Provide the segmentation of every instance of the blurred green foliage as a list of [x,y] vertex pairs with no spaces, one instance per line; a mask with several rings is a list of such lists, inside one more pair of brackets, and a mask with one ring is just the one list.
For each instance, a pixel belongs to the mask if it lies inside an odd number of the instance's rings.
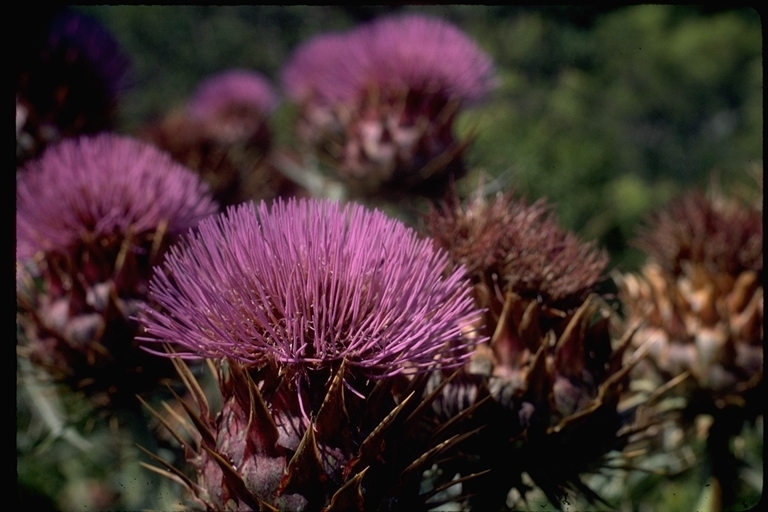
[[[499,87],[485,103],[461,118],[459,130],[477,135],[468,158],[474,170],[499,178],[504,189],[512,187],[531,199],[545,196],[556,205],[562,224],[588,239],[596,239],[612,253],[614,263],[625,269],[637,268],[642,259],[628,245],[639,223],[650,209],[661,207],[684,188],[704,186],[712,171],[718,171],[726,186],[757,186],[746,174],[750,165],[762,166],[762,35],[759,15],[752,9],[721,10],[689,6],[649,5],[614,8],[541,7],[452,5],[446,6],[311,7],[307,6],[93,6],[80,8],[105,22],[135,62],[135,85],[124,99],[121,127],[127,132],[183,103],[201,78],[228,67],[244,67],[260,71],[278,85],[280,69],[300,42],[323,31],[343,30],[377,16],[393,12],[421,12],[448,19],[469,33],[497,62]],[[274,127],[278,144],[291,145],[293,110],[286,104],[275,114]]]
[[494,175],[506,170],[521,190],[535,197],[547,196],[558,204],[562,223],[589,238],[599,238],[620,262],[636,266],[639,260],[626,252],[627,243],[646,211],[662,205],[684,187],[703,184],[711,170],[718,169],[727,177],[744,176],[748,163],[762,160],[762,76],[760,24],[753,12],[727,12],[706,16],[682,16],[671,6],[636,6],[602,14],[589,30],[547,18],[540,13],[525,13],[486,30],[487,47],[500,63],[502,83],[496,100],[484,112],[473,156]]

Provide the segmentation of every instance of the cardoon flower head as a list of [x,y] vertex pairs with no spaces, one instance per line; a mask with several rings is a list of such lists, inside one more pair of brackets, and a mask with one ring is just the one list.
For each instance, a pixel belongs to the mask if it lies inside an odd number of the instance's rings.
[[763,265],[763,221],[761,212],[754,208],[744,207],[735,201],[713,200],[699,192],[692,192],[670,205],[668,211],[659,212],[637,240],[637,245],[643,249],[669,272],[679,274],[686,263],[704,265],[710,272],[736,275],[747,270],[761,273]]
[[530,205],[508,193],[489,200],[478,193],[463,207],[454,193],[439,209],[433,209],[428,218],[429,231],[438,246],[449,251],[453,261],[466,267],[476,283],[486,285],[491,292],[496,286],[503,292],[511,291],[523,297],[534,298],[547,305],[570,309],[579,306],[596,285],[608,263],[608,258],[604,251],[597,250],[593,244],[582,244],[575,235],[559,227],[550,207],[542,199]]
[[[608,261],[606,254],[559,227],[549,206],[540,200],[530,205],[508,193],[487,200],[480,191],[464,206],[454,193],[428,216],[429,229],[437,247],[448,249],[453,263],[466,266],[473,283],[477,305],[489,308],[484,319],[490,342],[479,347],[467,371],[472,379],[447,384],[441,404],[443,415],[478,402],[489,391],[493,399],[482,414],[489,426],[473,445],[461,449],[470,456],[444,471],[449,476],[454,470],[478,474],[487,469],[488,473],[465,484],[471,510],[492,510],[502,508],[513,487],[524,497],[530,488],[522,484],[521,473],[525,472],[555,505],[569,488],[582,490],[591,501],[597,495],[581,482],[581,474],[603,465],[607,453],[625,448],[628,438],[619,430],[625,421],[639,432],[645,427],[619,405],[619,398],[626,388],[628,371],[638,358],[633,354],[622,364],[634,331],[625,329],[609,306],[592,293]],[[624,332],[621,339],[614,339],[612,333]],[[552,460],[565,460],[567,464],[552,464]]]
[[386,95],[406,90],[434,91],[447,99],[458,99],[464,102],[476,102],[494,87],[494,72],[492,60],[458,28],[444,21],[419,15],[399,17],[387,17],[343,34],[323,34],[312,39],[297,51],[283,72],[283,83],[288,94],[294,101],[303,102],[314,96],[328,102],[357,101],[367,88],[374,87]]
[[[481,313],[473,306],[463,268],[446,273],[447,256],[399,222],[358,205],[316,200],[289,200],[256,206],[251,202],[201,222],[198,232],[170,250],[163,271],[157,271],[149,289],[156,308],[144,307],[141,319],[147,335],[142,340],[174,344],[174,352],[186,358],[226,358],[215,372],[223,407],[214,414],[202,393],[192,392],[199,412],[187,409],[201,436],[195,447],[185,443],[185,453],[196,469],[197,481],[183,480],[198,502],[208,509],[256,510],[265,505],[285,510],[381,509],[392,503],[417,510],[425,499],[417,493],[426,462],[457,443],[462,436],[443,438],[427,405],[437,395],[426,393],[427,371],[460,366],[468,359],[474,339],[473,326]],[[199,389],[181,361],[174,360],[189,389]]]
[[[358,205],[316,200],[293,200],[258,205],[248,203],[201,222],[197,233],[171,249],[162,271],[156,271],[149,290],[156,308],[145,307],[140,318],[146,331],[143,341],[173,344],[173,352],[184,358],[220,358],[216,376],[222,407],[215,412],[201,392],[192,392],[198,410],[186,408],[201,436],[195,446],[183,442],[188,459],[196,469],[197,481],[183,479],[199,505],[211,510],[256,510],[264,507],[287,510],[354,510],[391,508],[392,503],[409,510],[423,508],[424,497],[417,493],[425,465],[464,437],[443,437],[428,406],[437,394],[425,392],[428,371],[459,366],[467,360],[475,339],[473,326],[482,312],[474,308],[463,268],[447,272],[447,256],[400,222]],[[191,391],[199,388],[182,362],[173,360]]]
[[268,81],[258,73],[242,69],[232,69],[204,79],[184,109],[172,112],[160,121],[144,128],[141,136],[170,153],[175,160],[195,171],[211,187],[213,196],[223,207],[255,199],[267,199],[293,193],[295,186],[270,164],[271,134],[268,122],[269,115],[277,105],[277,98]]
[[687,193],[673,202],[666,210],[655,214],[636,242],[650,256],[640,272],[616,276],[626,317],[631,321],[643,321],[635,340],[650,345],[649,355],[632,376],[648,390],[682,381],[674,390],[684,405],[682,426],[702,414],[711,418],[706,443],[706,461],[722,492],[723,509],[734,506],[738,477],[736,457],[731,453],[732,438],[746,424],[763,414],[765,390],[763,380],[764,356],[763,217],[759,209],[712,190],[706,194],[698,191]]
[[189,103],[188,107],[191,117],[202,122],[219,116],[226,115],[229,111],[239,109],[250,109],[263,115],[272,111],[276,107],[277,99],[268,81],[257,73],[242,69],[233,69],[208,78],[200,84]]
[[145,299],[152,267],[160,263],[167,248],[177,236],[217,209],[205,186],[190,172],[150,145],[125,137],[103,134],[97,136],[66,140],[48,148],[41,158],[28,164],[17,180],[17,299],[19,307],[19,322],[23,330],[19,351],[55,378],[85,392],[99,406],[126,400],[132,403],[135,394],[152,389],[162,377],[171,377],[172,368],[139,350],[133,339],[139,325],[131,318]]
[[216,206],[207,194],[207,188],[188,170],[172,161],[168,155],[145,143],[126,137],[108,134],[68,140],[50,148],[40,159],[29,163],[17,182],[17,260],[27,259],[39,252],[68,252],[82,242],[115,236],[135,235],[154,230],[165,223],[168,234],[180,234],[196,224],[201,218],[216,211]]
[[456,142],[452,132],[454,119],[459,109],[478,101],[495,86],[492,60],[459,29],[443,21],[419,15],[384,18],[346,33],[320,35],[299,48],[283,71],[282,80],[288,96],[303,107],[297,130],[300,138],[320,151],[348,183],[368,192],[384,187],[429,189],[444,184],[446,175],[463,173],[461,158],[468,142]]
[[688,383],[705,391],[711,402],[718,400],[727,401],[735,396],[753,394],[757,382],[762,380],[763,362],[763,219],[759,209],[725,197],[708,197],[699,191],[679,197],[667,210],[657,213],[636,242],[650,257],[640,274],[625,274],[619,278],[621,296],[630,319],[645,318],[646,322],[639,334],[653,342],[650,360],[655,368],[648,368],[645,377],[664,380],[671,379],[688,370],[695,378]]
[[406,372],[461,365],[469,355],[465,331],[480,315],[473,306],[463,269],[458,268],[445,277],[447,254],[433,249],[429,240],[420,240],[411,229],[377,211],[369,211],[358,205],[341,205],[324,201],[292,200],[286,203],[279,200],[270,210],[263,201],[260,206],[243,205],[200,223],[198,234],[189,237],[185,244],[172,248],[165,264],[165,271],[154,274],[149,294],[161,307],[157,310],[146,308],[143,317],[149,341],[174,343],[183,357],[229,358],[252,367],[273,363],[299,378],[314,369],[337,368],[343,361],[350,372],[367,377],[379,378]]

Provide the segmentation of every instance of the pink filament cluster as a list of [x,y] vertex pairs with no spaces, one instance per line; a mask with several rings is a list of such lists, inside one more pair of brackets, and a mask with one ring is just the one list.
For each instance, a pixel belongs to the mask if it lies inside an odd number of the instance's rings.
[[242,69],[234,69],[211,76],[202,81],[195,92],[189,104],[189,110],[192,117],[199,120],[205,120],[216,116],[231,108],[244,107],[251,108],[264,114],[271,112],[276,107],[277,98],[266,78],[255,72]]
[[40,251],[66,251],[81,240],[131,231],[136,234],[157,229],[166,223],[169,234],[180,234],[196,224],[202,218],[217,211],[217,205],[211,198],[207,187],[189,170],[173,161],[170,156],[150,145],[131,138],[109,134],[66,140],[50,148],[37,160],[30,162],[19,174],[16,191],[17,213],[16,221],[17,239],[17,259],[25,259]]
[[365,88],[376,87],[385,91],[420,90],[441,92],[446,98],[459,100],[463,103],[477,102],[495,85],[493,61],[481,49],[458,28],[444,21],[420,15],[407,16],[383,18],[346,33],[324,34],[315,37],[299,48],[283,70],[282,81],[289,97],[299,103],[311,100],[330,103],[356,100]]
[[371,377],[384,377],[408,370],[425,371],[435,367],[457,367],[468,359],[473,341],[466,336],[482,313],[474,307],[463,266],[446,275],[447,254],[433,249],[431,241],[419,239],[413,230],[377,211],[369,211],[358,205],[341,205],[329,201],[303,200],[275,203],[271,209],[263,202],[257,207],[247,203],[200,223],[198,232],[170,250],[163,272],[156,271],[150,285],[150,295],[160,308],[145,308],[142,319],[147,335],[143,341],[173,343],[183,358],[226,357],[254,367],[271,361],[302,375],[307,369],[345,360],[348,367]]

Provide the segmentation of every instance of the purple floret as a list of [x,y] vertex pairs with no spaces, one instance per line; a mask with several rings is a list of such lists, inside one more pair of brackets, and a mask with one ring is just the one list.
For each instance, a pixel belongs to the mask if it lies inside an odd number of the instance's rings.
[[263,114],[269,114],[277,105],[277,98],[266,78],[255,72],[241,69],[236,69],[217,74],[202,81],[198,87],[189,104],[189,109],[191,116],[199,120],[208,120],[233,108],[251,108]]
[[267,205],[244,204],[200,223],[198,232],[170,250],[162,272],[156,271],[149,290],[159,309],[145,308],[142,319],[147,335],[143,341],[174,344],[181,358],[229,358],[252,367],[274,362],[295,375],[305,375],[308,369],[326,367],[343,360],[349,369],[375,379],[403,372],[455,367],[465,363],[475,340],[472,331],[481,313],[475,308],[463,266],[446,275],[447,256],[400,222],[356,204],[343,206],[327,201],[301,199]]
[[80,241],[120,233],[139,234],[166,226],[168,234],[181,234],[218,209],[206,186],[192,172],[172,160],[169,155],[148,144],[126,137],[109,134],[101,135],[66,140],[50,148],[37,160],[30,162],[18,177],[16,197],[17,259],[26,259],[41,251],[67,251]]

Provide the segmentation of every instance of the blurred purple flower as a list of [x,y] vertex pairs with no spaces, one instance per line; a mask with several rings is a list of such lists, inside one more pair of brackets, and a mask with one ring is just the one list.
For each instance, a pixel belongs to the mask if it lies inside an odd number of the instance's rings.
[[93,17],[73,11],[65,10],[52,21],[44,51],[44,59],[62,59],[67,61],[82,60],[88,62],[102,80],[109,93],[114,95],[127,86],[126,80],[131,63],[129,58],[122,51],[111,33],[99,22]]
[[327,34],[315,37],[298,49],[284,70],[282,77],[287,94],[295,101],[302,102],[312,97],[331,102],[355,101],[369,87],[377,87],[386,93],[399,92],[405,90],[438,91],[447,98],[469,103],[477,101],[495,86],[493,61],[461,30],[446,22],[420,15],[384,18],[343,34]]
[[17,166],[40,155],[47,146],[65,138],[108,131],[112,127],[121,92],[131,85],[129,81],[131,62],[107,29],[94,18],[69,9],[62,9],[46,26],[46,30],[39,35],[27,34],[32,40],[21,48],[16,85],[16,101],[25,113],[17,130]]
[[384,90],[423,90],[438,89],[449,98],[471,103],[481,99],[494,85],[494,67],[491,58],[486,54],[458,28],[444,21],[419,15],[396,18],[386,18],[358,29],[359,37],[368,39],[370,62],[370,80]]
[[19,260],[29,258],[39,251],[68,251],[81,240],[92,240],[99,236],[130,232],[136,234],[156,229],[165,223],[168,234],[180,234],[196,224],[202,218],[216,211],[217,207],[209,195],[207,186],[201,183],[197,176],[151,145],[126,137],[109,134],[66,140],[50,148],[37,160],[29,162],[18,178],[16,191],[17,213],[16,221],[17,239],[16,255]]
[[189,103],[189,112],[192,117],[199,120],[208,120],[224,113],[231,109],[244,108],[253,109],[263,114],[269,114],[277,105],[277,98],[269,82],[258,73],[242,69],[234,69],[214,75],[201,82]]
[[316,36],[305,43],[296,51],[282,72],[282,82],[288,96],[299,104],[311,100],[332,104],[356,99],[365,84],[365,71],[369,66],[364,44],[359,41],[360,37],[355,33],[327,33]]
[[345,33],[328,33],[317,36],[298,48],[282,72],[282,83],[288,97],[301,106],[296,128],[298,139],[317,151],[321,161],[328,162],[348,185],[352,195],[366,195],[389,191],[399,193],[405,190],[439,197],[450,176],[459,177],[467,170],[462,160],[470,139],[457,140],[453,132],[454,120],[463,107],[478,101],[496,85],[492,60],[462,31],[445,21],[418,15],[383,18]]
[[274,206],[246,204],[200,223],[198,233],[170,250],[162,272],[156,271],[149,293],[160,309],[145,308],[142,320],[148,336],[143,341],[175,343],[183,358],[226,357],[251,366],[275,363],[300,379],[310,369],[327,368],[344,360],[349,369],[367,377],[379,378],[404,372],[461,366],[468,359],[474,339],[470,332],[482,313],[473,306],[469,284],[462,266],[446,275],[447,253],[433,249],[431,240],[419,239],[414,231],[378,211],[369,211],[357,204],[342,206],[325,200],[278,201]]

